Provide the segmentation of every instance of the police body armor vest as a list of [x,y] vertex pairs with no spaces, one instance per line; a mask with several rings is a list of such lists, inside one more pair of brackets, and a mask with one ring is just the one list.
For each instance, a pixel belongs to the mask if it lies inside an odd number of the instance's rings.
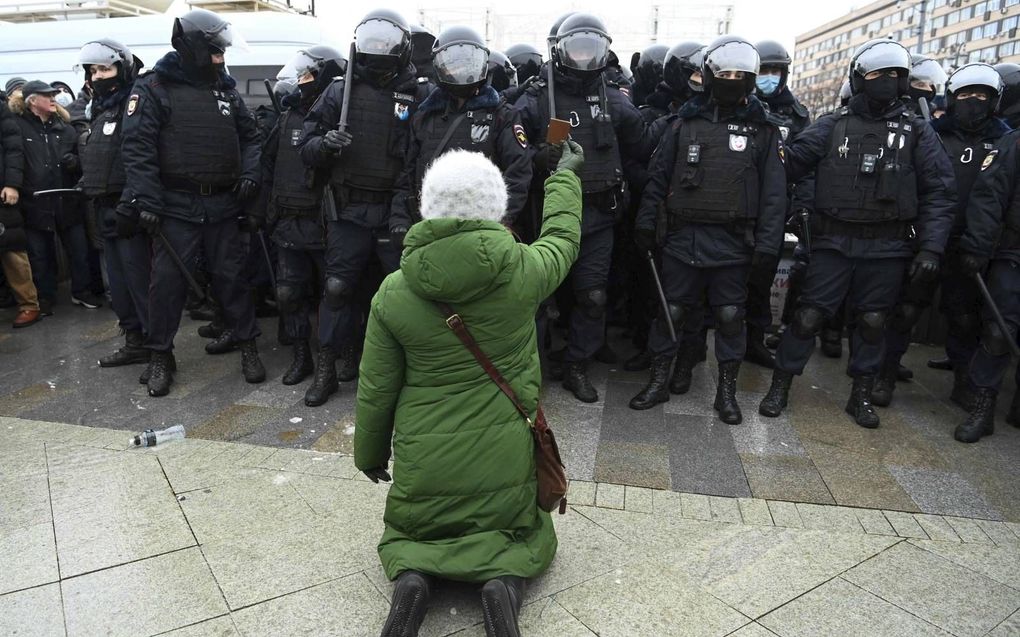
[[[416,177],[415,192],[420,191],[425,172],[438,155],[454,149],[463,149],[474,152],[479,152],[498,165],[496,149],[497,132],[496,110],[499,106],[494,109],[470,111],[463,113],[451,113],[445,116],[440,112],[429,113],[425,118],[415,172]],[[457,126],[442,148],[439,146],[447,135],[450,126]]]
[[124,188],[126,177],[120,150],[122,136],[121,123],[123,109],[119,107],[105,110],[92,122],[87,141],[82,150],[82,186],[85,194],[90,197],[96,197],[120,193]]
[[344,149],[332,170],[331,183],[369,191],[388,191],[393,189],[403,166],[406,137],[416,99],[415,95],[372,86],[364,81],[360,81],[345,85],[344,90],[352,90],[349,103],[348,130],[354,131],[352,144]]
[[836,112],[837,121],[830,135],[828,151],[816,170],[815,210],[846,223],[879,223],[912,221],[917,215],[918,203],[914,159],[916,132],[910,117],[905,113],[893,120],[871,120],[852,113],[845,107]]
[[[619,145],[608,108],[604,85],[600,79],[600,94],[588,95],[575,95],[562,91],[556,91],[557,118],[569,121],[572,127],[570,134],[572,140],[580,144],[585,152],[584,165],[579,176],[583,193],[601,193],[619,187],[624,180]],[[540,94],[539,98],[543,104],[543,111],[548,108],[548,94]]]
[[274,170],[272,200],[275,206],[284,214],[312,215],[317,215],[319,211],[321,189],[308,188],[307,169],[301,158],[298,144],[302,135],[303,116],[291,109],[282,118],[279,125],[278,144]]
[[954,223],[954,231],[961,232],[965,223],[966,207],[970,192],[980,172],[985,159],[994,147],[994,143],[976,138],[967,139],[957,134],[945,134],[940,137],[953,165],[957,187],[958,203]]
[[231,93],[208,88],[200,88],[185,84],[174,83],[165,85],[170,101],[170,118],[159,133],[159,156],[161,177],[187,180],[197,184],[222,187],[236,183],[241,173],[241,151],[235,116],[236,105]]
[[735,121],[713,122],[700,117],[680,120],[676,157],[665,207],[671,214],[686,222],[713,224],[752,220],[758,216],[760,182],[757,162],[766,146],[768,131],[755,124]]

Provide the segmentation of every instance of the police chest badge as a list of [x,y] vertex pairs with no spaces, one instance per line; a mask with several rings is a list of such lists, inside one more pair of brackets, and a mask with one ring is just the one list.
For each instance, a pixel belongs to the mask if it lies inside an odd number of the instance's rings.
[[290,142],[292,146],[298,146],[300,139],[302,131],[301,129],[292,129],[290,132]]
[[403,103],[395,102],[394,105],[394,117],[401,121],[406,121],[409,117],[409,109],[408,105]]
[[522,148],[527,148],[528,140],[524,129],[521,124],[515,124],[513,127],[513,131],[515,138]]
[[217,100],[217,104],[221,115],[226,116],[230,116],[231,112],[230,103],[227,101]]
[[471,140],[474,145],[486,141],[489,135],[490,129],[489,124],[472,124],[471,131]]
[[736,152],[742,152],[746,151],[748,138],[743,135],[729,134],[729,150]]
[[113,134],[115,131],[117,126],[117,122],[106,122],[103,127],[103,134],[108,136]]
[[983,162],[982,161],[981,171],[983,171],[990,167],[994,160],[999,150],[991,150],[985,158]]
[[781,136],[782,141],[787,141],[790,133],[790,128],[786,126],[778,126]]
[[127,105],[126,110],[127,116],[132,116],[136,111],[139,100],[139,94],[134,94],[130,96]]

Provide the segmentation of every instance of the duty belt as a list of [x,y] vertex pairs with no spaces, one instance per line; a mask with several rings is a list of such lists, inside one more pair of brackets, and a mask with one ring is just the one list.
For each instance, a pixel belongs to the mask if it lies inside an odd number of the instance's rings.
[[812,233],[817,236],[840,236],[858,239],[899,239],[906,240],[910,238],[911,223],[896,221],[890,221],[871,223],[854,223],[842,221],[819,212],[810,216],[810,221]]
[[161,181],[165,189],[173,191],[179,191],[204,196],[208,196],[225,193],[233,190],[234,184],[225,185],[205,184],[195,182],[184,178],[164,177]]

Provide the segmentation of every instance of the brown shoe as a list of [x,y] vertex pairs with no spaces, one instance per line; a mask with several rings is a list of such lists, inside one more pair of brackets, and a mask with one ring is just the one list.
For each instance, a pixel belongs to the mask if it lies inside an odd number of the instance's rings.
[[20,310],[13,323],[13,328],[21,328],[29,326],[37,322],[41,319],[41,314],[39,310]]

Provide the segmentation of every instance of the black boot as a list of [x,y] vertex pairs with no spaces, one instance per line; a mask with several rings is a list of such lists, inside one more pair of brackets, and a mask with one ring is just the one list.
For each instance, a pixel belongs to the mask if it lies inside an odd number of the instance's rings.
[[958,426],[954,432],[954,438],[958,441],[966,443],[973,443],[978,441],[981,437],[993,434],[997,391],[993,389],[977,387],[973,389],[974,405],[966,421]]
[[947,371],[953,370],[954,366],[953,362],[947,357],[935,359],[929,359],[927,362],[927,366],[932,369]]
[[484,624],[487,637],[520,637],[518,618],[524,595],[524,579],[507,575],[489,581],[482,587],[481,596]]
[[236,350],[239,344],[234,337],[233,330],[225,330],[220,336],[205,346],[205,350],[207,354],[216,355],[224,354]]
[[416,571],[404,571],[397,578],[388,618],[381,633],[382,637],[416,637],[426,614],[434,583],[434,578]]
[[840,331],[829,329],[824,329],[821,334],[821,348],[824,355],[831,358],[841,358],[842,354],[842,335]]
[[747,335],[746,348],[744,360],[768,369],[774,369],[775,363],[773,354],[764,344],[765,336],[763,330],[755,326],[748,325],[747,330]]
[[[150,356],[149,363],[139,377],[139,384],[147,385],[151,374],[151,351]],[[169,363],[171,372],[177,372],[176,360],[172,353],[171,354]]]
[[783,325],[775,332],[766,335],[764,342],[766,347],[772,350],[777,349],[782,338],[783,333],[785,330],[785,325]]
[[872,393],[875,383],[875,375],[861,375],[854,378],[850,396],[845,409],[846,413],[852,416],[858,425],[867,428],[877,428],[880,423],[879,417],[875,412],[872,406]]
[[949,400],[965,411],[969,412],[973,409],[974,403],[974,397],[969,379],[969,370],[967,366],[953,366],[954,380]]
[[700,353],[697,346],[692,347],[682,345],[677,354],[676,361],[669,383],[669,392],[676,395],[686,394],[690,389],[692,382],[692,375],[693,369],[699,361]]
[[171,352],[161,351],[152,351],[148,370],[149,376],[147,380],[148,394],[153,397],[164,396],[168,394],[174,379],[172,366],[173,356]]
[[623,368],[627,371],[641,371],[649,369],[652,363],[652,355],[646,350],[642,350],[624,362]]
[[355,380],[358,375],[358,365],[359,363],[357,350],[354,346],[346,345],[341,348],[339,355],[341,362],[340,368],[337,374],[338,380],[342,382],[350,382]]
[[876,406],[883,407],[887,407],[891,404],[897,380],[897,372],[898,364],[891,363],[887,362],[883,367],[876,380],[871,395],[871,402]]
[[144,338],[142,333],[137,331],[127,331],[125,334],[125,345],[121,348],[113,353],[99,359],[99,365],[102,367],[113,367],[133,364],[148,363],[150,356],[150,351],[143,346]]
[[736,425],[742,423],[742,414],[736,399],[736,388],[737,378],[740,366],[740,360],[719,364],[719,370],[717,391],[713,407],[719,414],[721,420],[730,425]]
[[773,376],[769,390],[759,405],[759,413],[764,416],[769,417],[778,417],[787,406],[788,402],[788,396],[793,380],[793,374],[776,369],[774,371]]
[[324,404],[330,395],[337,392],[339,388],[335,365],[336,355],[329,345],[320,347],[317,357],[315,375],[312,383],[306,392],[304,401],[307,406],[318,406]]
[[298,339],[294,341],[293,350],[293,359],[290,367],[284,375],[282,379],[282,384],[290,386],[300,383],[309,375],[314,371],[311,350],[307,339]]
[[593,403],[598,401],[598,394],[588,378],[587,373],[587,365],[586,361],[578,361],[574,362],[567,362],[565,366],[565,373],[562,385],[564,388],[572,392],[579,401],[587,403]]
[[1020,389],[1017,389],[1014,394],[1009,411],[1006,418],[1006,422],[1020,429]]
[[669,374],[673,357],[669,355],[653,358],[651,365],[651,377],[649,383],[636,395],[632,398],[629,404],[630,408],[636,410],[647,410],[658,404],[669,401],[670,397],[668,388]]
[[246,382],[251,384],[260,383],[264,381],[266,377],[266,371],[260,359],[255,339],[240,342],[242,372]]
[[197,331],[198,335],[203,338],[215,340],[221,337],[225,331],[225,327],[217,322],[213,322],[206,325],[200,326]]

